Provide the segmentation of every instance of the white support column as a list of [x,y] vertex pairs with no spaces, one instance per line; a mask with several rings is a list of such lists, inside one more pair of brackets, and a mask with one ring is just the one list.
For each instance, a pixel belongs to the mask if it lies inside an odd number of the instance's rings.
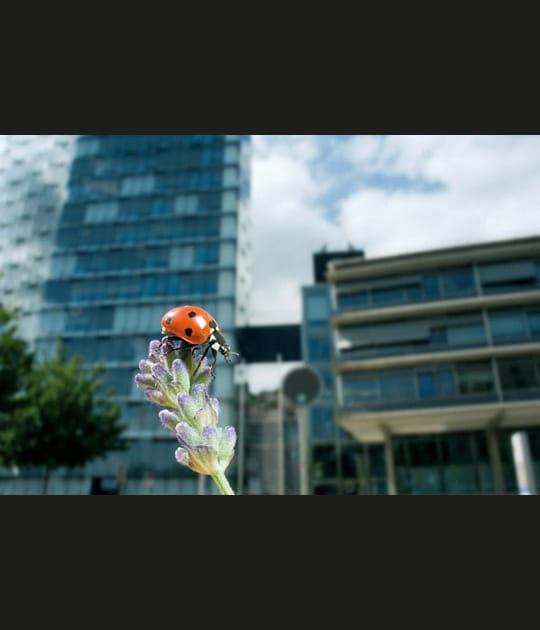
[[526,431],[520,431],[512,434],[511,441],[515,470],[518,483],[518,492],[522,495],[526,495],[537,494],[537,491],[529,444],[528,435]]

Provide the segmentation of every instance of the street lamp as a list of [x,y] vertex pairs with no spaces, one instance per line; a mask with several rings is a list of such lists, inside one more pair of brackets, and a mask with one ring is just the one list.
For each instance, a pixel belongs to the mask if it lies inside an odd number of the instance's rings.
[[305,495],[309,494],[309,472],[308,449],[308,427],[309,407],[320,394],[322,387],[321,380],[317,372],[309,366],[302,366],[289,371],[284,377],[282,384],[282,390],[285,397],[294,405],[296,413],[298,426],[299,459],[300,481],[300,494]]

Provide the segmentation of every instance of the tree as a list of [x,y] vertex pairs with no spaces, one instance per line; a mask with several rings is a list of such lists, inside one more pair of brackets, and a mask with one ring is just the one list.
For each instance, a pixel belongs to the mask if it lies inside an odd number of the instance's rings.
[[20,311],[16,308],[8,308],[0,303],[0,465],[9,465],[6,456],[9,445],[14,437],[14,424],[13,420],[16,409],[26,404],[24,396],[25,383],[31,371],[33,363],[33,356],[26,341],[18,337],[16,324]]
[[80,368],[84,358],[77,354],[68,359],[60,341],[58,341],[55,356],[49,357],[45,355],[36,363],[28,378],[26,394],[27,405],[16,409],[14,416],[14,434],[8,450],[8,463],[21,467],[30,466],[44,466],[43,493],[47,493],[50,473],[60,467],[74,468],[85,464],[112,450],[125,450],[131,445],[120,437],[124,426],[119,422],[120,407],[112,398],[112,390],[103,390],[105,369],[100,365],[84,370]]

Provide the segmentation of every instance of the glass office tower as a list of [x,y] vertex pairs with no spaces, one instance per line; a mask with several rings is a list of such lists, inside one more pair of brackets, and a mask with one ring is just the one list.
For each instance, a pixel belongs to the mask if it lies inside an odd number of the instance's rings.
[[41,304],[43,286],[49,276],[51,259],[58,220],[67,195],[67,180],[73,153],[74,137],[65,135],[0,135],[0,299],[3,304],[20,307],[24,322],[20,327],[20,335],[31,343],[37,332],[37,312]]
[[[236,135],[83,135],[76,138],[75,154],[69,171],[68,194],[58,224],[49,279],[45,285],[36,344],[48,352],[53,352],[56,338],[60,335],[69,354],[80,353],[88,366],[101,362],[107,370],[108,381],[122,407],[125,436],[134,444],[128,452],[113,453],[68,475],[77,475],[87,484],[104,485],[122,477],[126,493],[163,493],[186,494],[200,492],[199,476],[174,461],[175,438],[162,427],[157,415],[159,408],[147,402],[134,380],[139,360],[147,356],[149,341],[161,338],[160,321],[163,313],[175,305],[197,304],[215,316],[234,350],[236,325],[245,319],[246,294],[249,288],[248,255],[249,137]],[[220,423],[234,426],[236,401],[233,368],[220,357],[212,392],[221,402]]]

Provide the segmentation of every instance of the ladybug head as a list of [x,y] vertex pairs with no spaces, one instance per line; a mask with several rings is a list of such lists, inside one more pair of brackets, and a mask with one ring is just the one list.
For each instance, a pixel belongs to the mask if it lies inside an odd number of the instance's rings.
[[233,354],[239,356],[237,352],[233,352],[220,331],[213,329],[213,331],[209,341],[210,346],[214,352],[219,351],[223,355],[227,362],[231,362],[230,354]]

